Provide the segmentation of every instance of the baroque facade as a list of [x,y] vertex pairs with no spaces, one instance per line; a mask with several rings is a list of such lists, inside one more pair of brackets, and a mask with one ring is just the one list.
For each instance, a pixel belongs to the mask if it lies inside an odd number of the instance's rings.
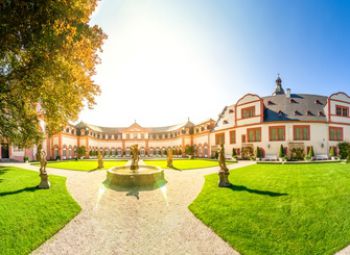
[[[46,139],[46,145],[49,159],[70,159],[76,157],[78,148],[84,146],[86,150],[86,158],[94,157],[97,151],[101,151],[108,157],[128,157],[130,153],[130,147],[133,143],[139,145],[141,156],[150,157],[164,155],[167,148],[172,148],[176,155],[183,155],[189,147],[193,147],[196,157],[212,157],[219,144],[225,144],[225,154],[231,155],[233,148],[240,156],[247,147],[254,151],[258,146],[262,150],[264,155],[277,155],[281,144],[287,152],[299,147],[305,151],[312,146],[316,155],[328,155],[330,147],[335,146],[340,142],[350,142],[350,97],[344,92],[335,93],[329,96],[324,96],[304,94],[293,94],[290,89],[284,90],[282,86],[282,81],[279,76],[276,81],[276,87],[271,96],[262,97],[251,93],[245,95],[233,104],[225,107],[219,115],[217,121],[210,119],[196,125],[190,121],[176,125],[164,127],[142,127],[136,122],[128,127],[101,127],[81,122],[76,125],[69,125],[61,132]],[[23,160],[24,154],[31,159],[35,156],[35,148],[23,150],[4,141],[0,145],[0,159],[6,159]]]

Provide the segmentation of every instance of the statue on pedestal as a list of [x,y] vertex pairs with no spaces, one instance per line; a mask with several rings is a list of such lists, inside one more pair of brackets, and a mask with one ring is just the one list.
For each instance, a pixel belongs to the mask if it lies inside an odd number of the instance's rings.
[[103,157],[100,151],[98,153],[98,169],[103,169],[104,167]]
[[40,163],[40,167],[39,172],[40,172],[39,176],[41,177],[41,181],[39,185],[38,186],[39,189],[49,189],[50,187],[50,183],[48,180],[48,176],[46,170],[47,161],[46,158],[47,154],[40,146],[40,151],[38,151],[37,155],[37,159],[38,159]]
[[220,170],[219,171],[219,187],[230,187],[232,184],[229,182],[228,177],[230,173],[226,165],[225,158],[225,154],[224,145],[220,145],[218,151],[218,158]]
[[139,153],[138,146],[139,145],[135,144],[130,147],[131,152],[131,156],[132,160],[130,168],[131,170],[135,170],[135,171],[139,169],[138,160],[139,162]]
[[167,153],[167,167],[169,168],[173,168],[173,152],[171,148],[168,148]]

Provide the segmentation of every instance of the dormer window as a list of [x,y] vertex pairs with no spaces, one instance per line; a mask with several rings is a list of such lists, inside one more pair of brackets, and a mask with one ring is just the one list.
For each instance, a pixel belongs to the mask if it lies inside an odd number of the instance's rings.
[[322,105],[324,104],[319,100],[315,100],[315,104]]
[[280,110],[278,113],[278,115],[280,118],[284,116],[283,115],[284,113]]
[[296,111],[294,112],[295,116],[302,116],[302,114],[298,111]]
[[255,106],[250,107],[244,108],[241,111],[242,120],[243,119],[255,117]]
[[229,121],[225,120],[224,119],[223,124],[228,124],[228,122]]
[[290,99],[290,103],[296,103],[294,104],[299,103],[294,99]]
[[234,112],[231,108],[229,111],[230,115],[231,114]]
[[273,101],[269,100],[268,103],[268,105],[275,105],[275,103]]
[[309,109],[307,112],[307,116],[313,116],[313,114]]
[[319,114],[319,116],[324,117],[325,117],[325,116],[324,112],[320,111]]

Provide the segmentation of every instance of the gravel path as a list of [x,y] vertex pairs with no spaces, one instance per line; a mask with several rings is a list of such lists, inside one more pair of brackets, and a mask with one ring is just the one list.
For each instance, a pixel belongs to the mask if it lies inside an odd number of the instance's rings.
[[[32,254],[124,254],[192,254],[239,254],[194,216],[188,209],[188,205],[197,197],[204,183],[204,175],[217,172],[218,167],[207,169],[184,171],[165,170],[165,176],[168,182],[164,187],[154,190],[139,190],[135,188],[130,190],[117,190],[106,187],[103,183],[106,178],[106,171],[83,172],[53,169],[48,169],[48,173],[67,177],[67,186],[69,191],[82,208],[81,213],[77,216],[60,231],[36,250]],[[248,165],[253,162],[242,162],[230,166],[231,169]],[[25,164],[15,164],[20,167],[38,171],[36,167]]]

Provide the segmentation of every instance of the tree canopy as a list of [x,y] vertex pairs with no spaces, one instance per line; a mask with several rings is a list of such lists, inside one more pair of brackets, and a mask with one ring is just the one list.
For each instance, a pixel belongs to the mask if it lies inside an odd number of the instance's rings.
[[106,37],[101,28],[89,24],[90,17],[97,5],[97,0],[0,0],[0,137],[5,137],[18,144],[27,145],[38,141],[41,136],[39,125],[38,104],[40,108],[41,115],[46,123],[46,131],[50,134],[60,131],[69,120],[75,120],[85,103],[91,108],[94,104],[94,97],[100,93],[99,86],[91,79],[95,73],[95,67],[99,62],[98,54],[102,49],[103,42]]

